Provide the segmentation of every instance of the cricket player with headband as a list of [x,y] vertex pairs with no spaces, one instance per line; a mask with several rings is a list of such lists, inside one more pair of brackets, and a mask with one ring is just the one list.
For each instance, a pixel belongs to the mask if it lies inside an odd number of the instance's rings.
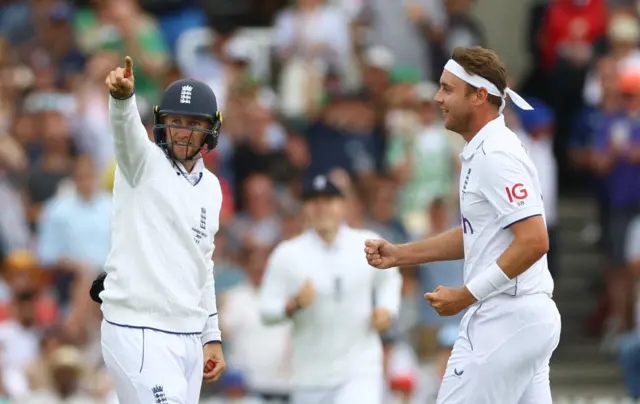
[[214,236],[218,229],[222,195],[218,178],[203,167],[202,154],[216,147],[221,118],[213,91],[206,84],[193,80],[178,80],[167,87],[159,106],[155,107],[154,142],[150,141],[140,118],[136,104],[132,59],[127,56],[124,68],[119,67],[110,72],[105,81],[110,93],[109,112],[114,136],[117,167],[115,175],[111,249],[105,267],[106,275],[97,279],[91,292],[94,299],[102,302],[103,321],[101,331],[102,350],[105,363],[114,380],[119,401],[128,404],[173,403],[198,404],[202,381],[216,381],[225,367],[218,324],[213,274]]
[[458,288],[437,287],[433,292],[425,294],[425,299],[442,316],[453,315],[468,307],[460,327],[438,396],[437,404],[550,404],[549,360],[559,341],[561,324],[559,312],[552,298],[553,282],[547,266],[548,237],[545,223],[543,199],[536,169],[516,135],[506,127],[502,113],[508,96],[519,108],[531,109],[530,105],[508,87],[505,68],[493,51],[478,47],[456,49],[441,75],[440,88],[435,98],[443,113],[446,128],[460,134],[467,142],[461,155],[462,165],[460,189],[461,226],[437,236],[409,244],[395,245],[383,240],[368,240],[365,244],[365,253],[370,264],[379,268],[413,265],[427,262],[465,259],[464,276],[465,285]]
[[396,268],[386,271],[378,271],[368,265],[359,252],[359,248],[367,238],[376,237],[373,232],[352,228],[344,224],[347,206],[342,191],[325,176],[321,175],[305,186],[303,191],[304,207],[311,228],[299,236],[279,244],[270,257],[264,277],[260,295],[261,315],[265,323],[276,323],[289,320],[293,322],[292,351],[292,404],[382,404],[384,387],[383,372],[383,349],[379,333],[387,330],[398,313],[401,295],[401,278]]

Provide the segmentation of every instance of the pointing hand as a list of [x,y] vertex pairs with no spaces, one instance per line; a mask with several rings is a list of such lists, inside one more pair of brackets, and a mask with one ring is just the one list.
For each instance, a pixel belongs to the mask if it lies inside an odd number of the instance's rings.
[[110,72],[105,81],[106,84],[111,94],[119,98],[127,98],[133,93],[134,89],[133,62],[131,58],[128,55],[125,59],[125,68],[118,67]]

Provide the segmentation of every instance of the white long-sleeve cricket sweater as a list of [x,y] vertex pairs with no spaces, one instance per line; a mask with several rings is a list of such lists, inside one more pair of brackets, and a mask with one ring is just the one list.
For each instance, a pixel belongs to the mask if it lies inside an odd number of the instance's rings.
[[111,249],[104,268],[106,272],[105,289],[101,294],[103,315],[106,321],[122,326],[149,328],[172,333],[201,334],[203,343],[222,340],[218,322],[213,273],[214,236],[218,230],[222,196],[220,184],[216,176],[204,168],[198,181],[191,182],[175,163],[171,161],[161,149],[148,139],[147,132],[140,119],[134,96],[124,100],[117,100],[110,96],[109,111],[114,137],[117,167],[114,180]]
[[378,332],[372,328],[372,315],[374,308],[386,308],[394,317],[398,314],[401,296],[401,278],[397,268],[381,270],[369,266],[363,251],[365,239],[380,237],[372,232],[343,226],[333,244],[328,245],[312,230],[278,245],[270,257],[261,287],[260,305],[262,319],[267,323],[276,323],[287,320],[285,310],[287,300],[295,296],[308,278],[315,288],[315,297],[311,305],[293,315],[292,358],[292,383],[295,388],[307,388],[337,386],[355,376],[366,374],[381,374],[383,369],[383,355],[381,339]]

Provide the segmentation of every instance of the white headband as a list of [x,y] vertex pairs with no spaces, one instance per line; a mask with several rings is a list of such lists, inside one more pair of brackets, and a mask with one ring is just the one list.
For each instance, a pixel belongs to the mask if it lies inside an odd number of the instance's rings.
[[519,94],[507,87],[503,95],[494,84],[481,76],[469,74],[462,66],[452,59],[450,59],[443,68],[472,86],[478,88],[485,88],[489,94],[502,98],[502,103],[499,112],[502,113],[506,104],[506,97],[508,95],[515,105],[524,110],[533,110],[533,107],[522,98]]

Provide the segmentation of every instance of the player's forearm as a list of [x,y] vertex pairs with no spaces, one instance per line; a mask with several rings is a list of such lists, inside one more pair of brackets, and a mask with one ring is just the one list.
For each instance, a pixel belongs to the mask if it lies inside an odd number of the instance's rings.
[[458,227],[436,236],[410,243],[399,245],[399,249],[397,266],[401,267],[406,266],[417,265],[430,262],[459,260],[464,258],[464,249],[462,229]]
[[110,95],[109,108],[109,118],[114,138],[115,154],[117,162],[120,168],[128,177],[132,177],[144,163],[144,159],[149,148],[150,142],[145,128],[141,121],[137,107],[134,95],[126,99],[117,99]]

